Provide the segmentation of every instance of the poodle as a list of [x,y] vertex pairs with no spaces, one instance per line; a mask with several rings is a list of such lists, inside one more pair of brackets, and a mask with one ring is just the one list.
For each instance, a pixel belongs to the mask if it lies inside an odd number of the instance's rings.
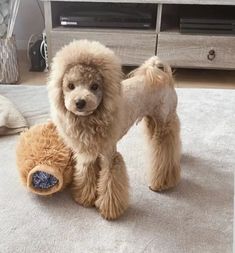
[[151,166],[148,172],[149,186],[152,191],[161,191],[174,186],[178,183],[180,176],[180,126],[178,117],[176,112],[177,100],[171,69],[168,65],[161,62],[156,56],[152,57],[141,66],[131,73],[128,79],[122,81],[121,63],[112,50],[95,41],[79,40],[66,45],[55,55],[52,65],[48,88],[52,119],[65,143],[72,149],[76,160],[75,171],[73,176],[72,193],[74,200],[85,207],[96,206],[102,216],[109,220],[116,219],[127,209],[129,200],[129,184],[125,164],[121,154],[117,152],[117,143],[127,132],[136,121],[144,120],[149,143],[151,148],[150,156]]

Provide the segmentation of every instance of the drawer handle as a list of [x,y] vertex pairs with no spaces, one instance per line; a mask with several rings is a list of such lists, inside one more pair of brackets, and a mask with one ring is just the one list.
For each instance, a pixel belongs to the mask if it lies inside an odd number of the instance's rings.
[[208,54],[207,56],[208,60],[213,61],[214,60],[216,55],[215,50],[211,49]]

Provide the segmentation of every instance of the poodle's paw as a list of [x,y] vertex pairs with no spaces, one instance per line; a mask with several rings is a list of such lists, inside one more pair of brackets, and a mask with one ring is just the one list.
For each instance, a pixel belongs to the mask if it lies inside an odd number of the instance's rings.
[[158,192],[166,190],[174,187],[179,183],[180,179],[180,168],[176,168],[172,171],[174,171],[174,173],[169,173],[166,175],[162,175],[160,174],[156,176],[150,178],[149,189],[153,191]]
[[73,181],[72,186],[72,195],[75,201],[81,205],[85,206],[86,207],[94,206],[97,195],[97,176],[95,170],[91,169],[86,170],[86,174],[82,171],[78,171],[74,173]]
[[73,185],[72,190],[72,195],[74,200],[79,204],[85,207],[91,207],[95,205],[96,195],[96,186],[87,185],[81,188],[81,186]]
[[123,201],[119,199],[115,196],[111,196],[105,195],[106,196],[101,196],[96,200],[95,205],[99,211],[102,217],[108,220],[114,220],[120,217],[124,212],[127,209],[128,205],[126,200]]

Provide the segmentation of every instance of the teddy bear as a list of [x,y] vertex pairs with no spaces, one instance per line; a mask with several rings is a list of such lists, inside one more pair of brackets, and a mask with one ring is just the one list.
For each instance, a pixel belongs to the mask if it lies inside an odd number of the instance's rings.
[[20,135],[16,150],[16,157],[17,165],[22,183],[33,193],[46,196],[62,190],[71,183],[74,166],[74,161],[72,151],[63,142],[58,134],[55,126],[52,122],[36,125],[25,131]]

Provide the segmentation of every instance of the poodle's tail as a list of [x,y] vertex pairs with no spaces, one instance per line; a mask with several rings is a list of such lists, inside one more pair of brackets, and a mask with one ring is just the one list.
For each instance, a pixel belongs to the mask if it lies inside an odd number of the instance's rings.
[[166,63],[160,60],[157,56],[153,56],[146,61],[138,68],[132,71],[128,76],[129,77],[137,76],[140,75],[144,75],[146,79],[147,83],[156,85],[156,84],[163,85],[168,85],[173,87],[174,83],[172,71],[170,66]]

